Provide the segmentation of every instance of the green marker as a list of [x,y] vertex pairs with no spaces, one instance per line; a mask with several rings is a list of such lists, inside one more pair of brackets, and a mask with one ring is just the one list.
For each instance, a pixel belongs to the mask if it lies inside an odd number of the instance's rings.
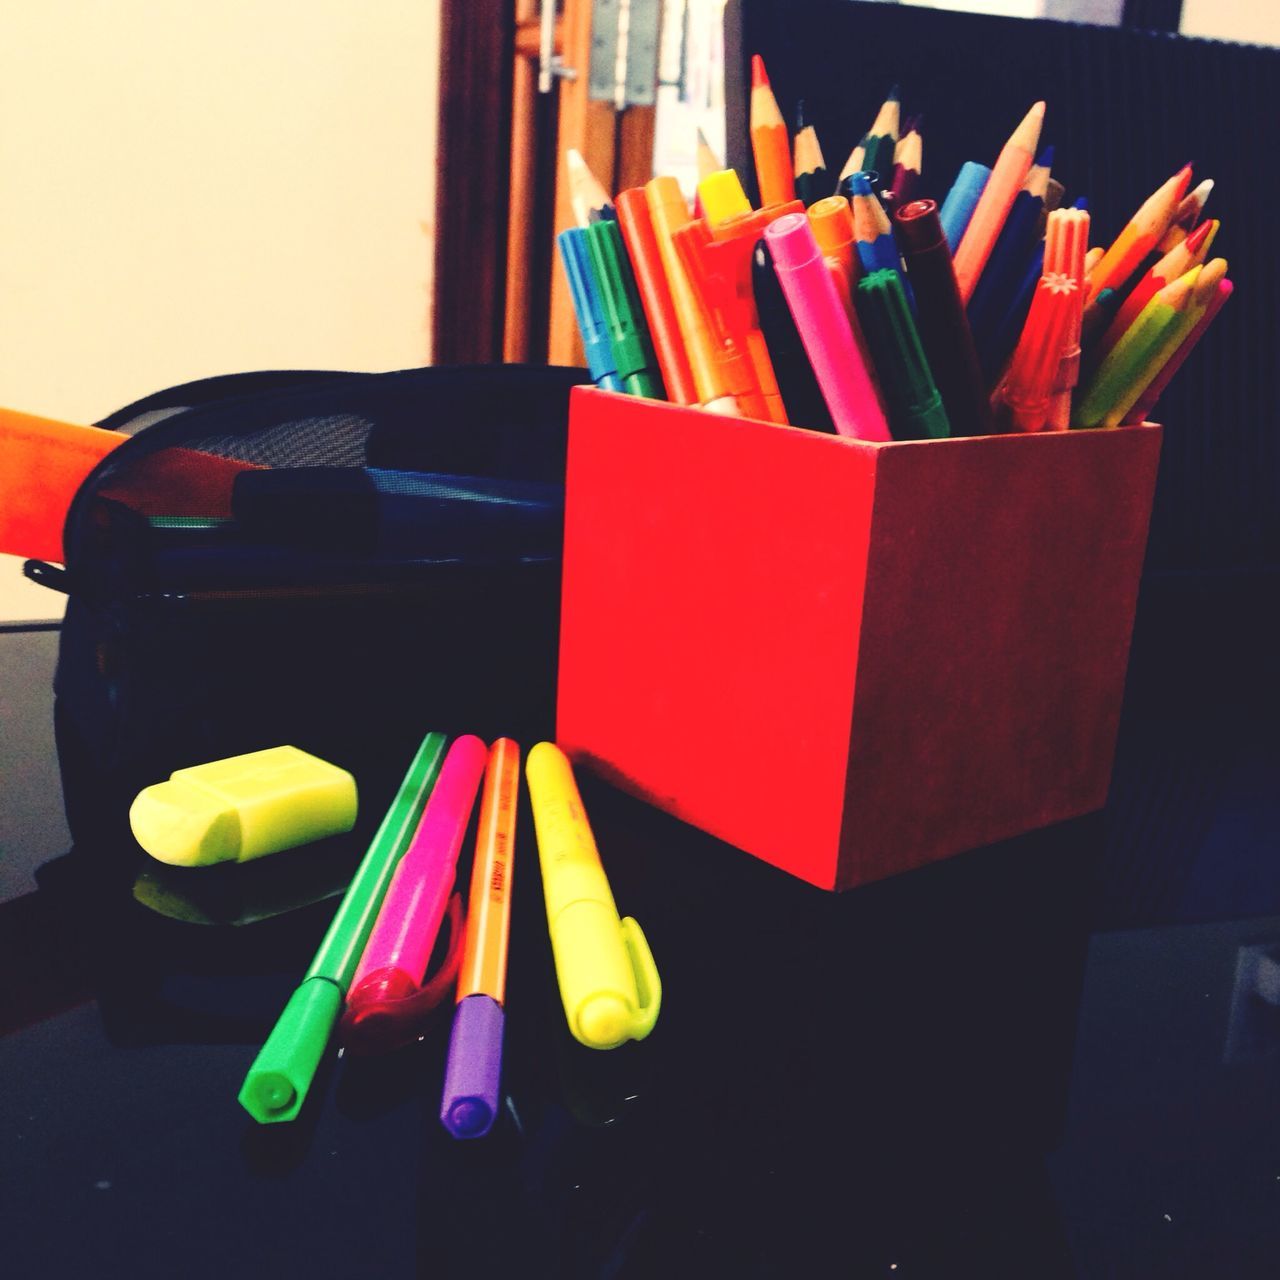
[[1093,427],[1103,424],[1109,412],[1122,398],[1179,322],[1190,301],[1195,283],[1202,268],[1197,266],[1160,289],[1151,299],[1102,362],[1084,391],[1071,419],[1072,428]]
[[628,394],[661,400],[666,398],[662,381],[656,370],[656,361],[618,224],[614,219],[604,219],[586,227],[587,246],[593,273],[598,285],[618,376]]
[[425,737],[391,805],[360,864],[307,973],[289,1001],[249,1071],[238,1096],[241,1104],[259,1124],[293,1120],[300,1110],[341,1011],[344,998],[393,875],[413,835],[441,769],[448,737],[432,732]]
[[900,272],[888,268],[872,272],[857,283],[857,310],[886,399],[892,433],[895,439],[945,438],[951,435],[950,424],[922,346],[907,302]]

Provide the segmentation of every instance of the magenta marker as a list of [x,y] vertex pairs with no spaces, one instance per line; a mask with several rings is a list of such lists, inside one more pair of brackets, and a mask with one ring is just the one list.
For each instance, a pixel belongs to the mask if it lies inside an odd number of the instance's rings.
[[452,743],[412,841],[395,872],[349,990],[343,1022],[343,1033],[355,1033],[364,1041],[377,1037],[377,1024],[398,1022],[403,1015],[396,1006],[419,990],[438,936],[456,875],[457,860],[488,756],[485,744],[476,736],[464,735]]
[[873,441],[888,441],[892,438],[866,364],[856,342],[851,325],[806,216],[796,212],[780,217],[764,230],[780,284],[838,434]]

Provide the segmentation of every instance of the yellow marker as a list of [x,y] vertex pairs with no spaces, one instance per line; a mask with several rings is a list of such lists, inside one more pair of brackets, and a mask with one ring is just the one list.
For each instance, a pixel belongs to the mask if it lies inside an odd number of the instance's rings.
[[752,209],[735,169],[722,169],[701,179],[697,188],[703,211],[709,225],[714,228],[730,218],[750,213]]
[[590,1048],[607,1049],[648,1036],[658,1018],[662,988],[653,957],[638,923],[631,917],[620,919],[567,757],[552,743],[542,742],[529,751],[526,770],[535,825],[550,934],[559,985],[570,1030],[577,1040]]
[[352,829],[357,815],[356,783],[350,773],[292,746],[280,746],[175,771],[168,780],[143,789],[130,809],[130,823],[137,842],[155,859],[177,866],[205,866],[226,861],[243,862]]

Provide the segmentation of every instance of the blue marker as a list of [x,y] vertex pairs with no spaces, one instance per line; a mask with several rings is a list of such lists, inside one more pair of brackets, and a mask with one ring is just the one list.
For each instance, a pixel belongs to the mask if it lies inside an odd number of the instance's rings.
[[991,175],[991,168],[976,162],[966,162],[962,167],[940,210],[940,222],[949,247],[954,256],[981,195]]
[[601,296],[590,261],[586,229],[570,228],[560,233],[556,239],[568,282],[589,369],[598,388],[622,393],[624,387],[617,374],[612,345],[605,319]]

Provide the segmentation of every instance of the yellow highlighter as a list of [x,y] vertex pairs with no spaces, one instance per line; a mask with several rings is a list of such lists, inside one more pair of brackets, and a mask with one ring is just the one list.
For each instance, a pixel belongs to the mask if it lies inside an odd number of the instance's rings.
[[137,842],[155,859],[176,866],[208,866],[216,863],[246,861],[351,830],[357,816],[357,791],[354,777],[346,771],[292,746],[280,746],[174,771],[169,780],[149,786],[139,793],[130,809],[130,824]]
[[648,1036],[657,1021],[661,1000],[661,982],[650,950],[638,923],[631,917],[620,920],[567,756],[552,743],[542,742],[531,749],[526,764],[551,940],[559,985],[570,1030],[578,1041],[590,1048],[607,1049]]

